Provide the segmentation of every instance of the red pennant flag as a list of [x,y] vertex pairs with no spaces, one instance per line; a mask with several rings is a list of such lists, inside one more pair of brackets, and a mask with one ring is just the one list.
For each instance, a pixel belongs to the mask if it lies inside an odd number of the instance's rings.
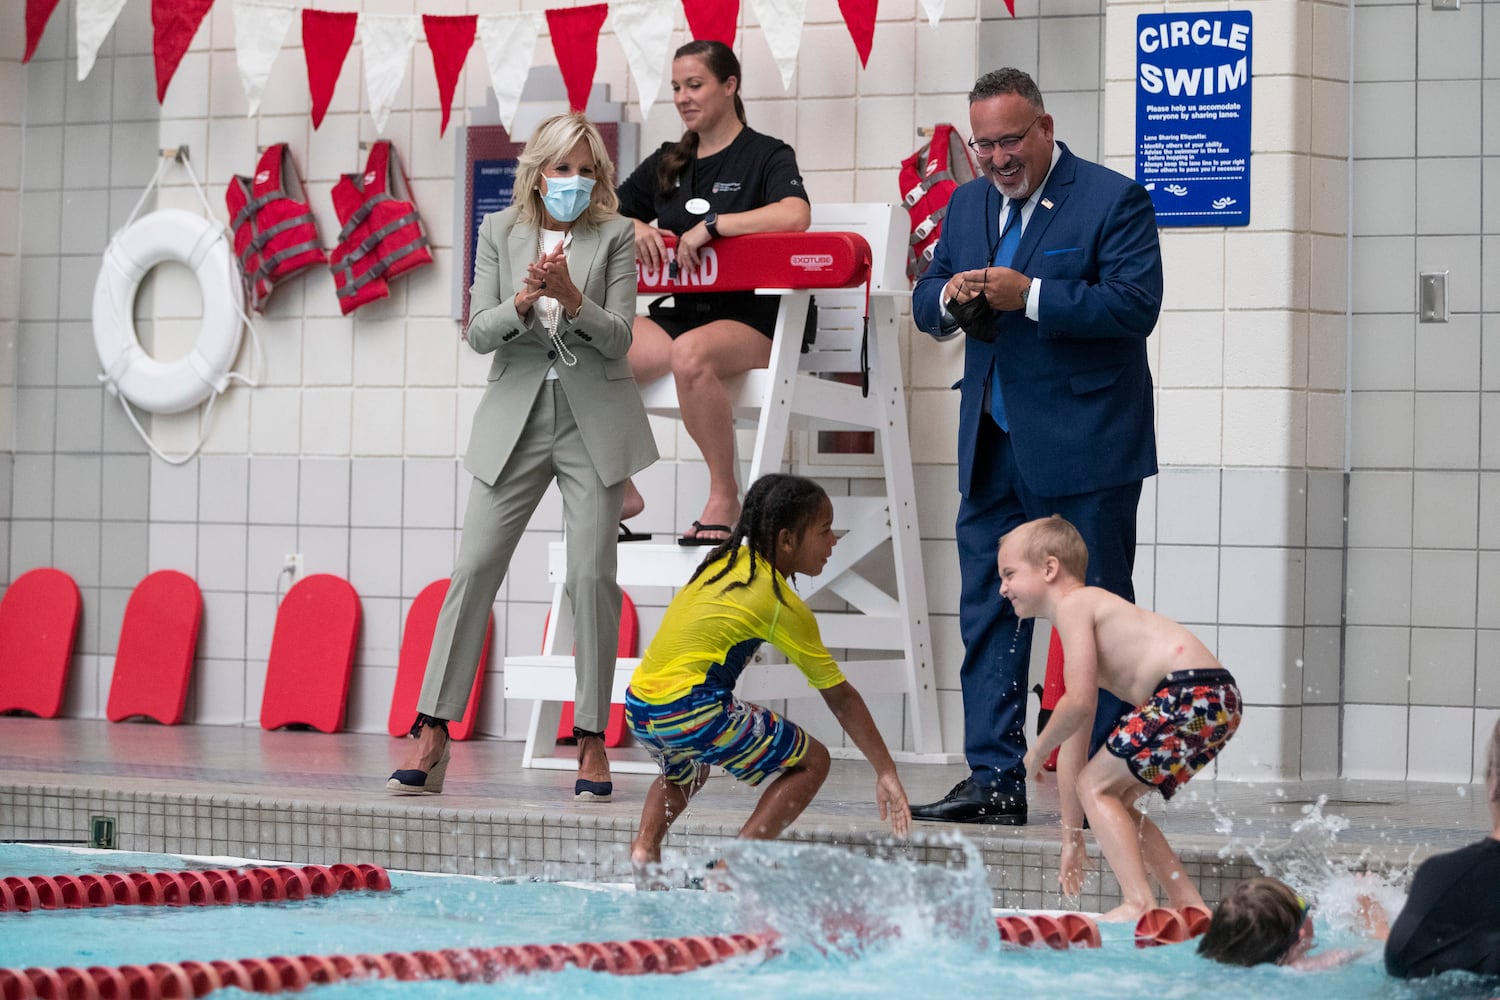
[[444,133],[449,122],[452,101],[458,77],[477,33],[477,15],[442,16],[423,14],[423,20],[427,39],[432,55],[442,109],[440,135]]
[[25,15],[26,43],[23,63],[31,61],[48,22],[60,0],[28,0]]
[[301,11],[303,41],[312,105],[312,119],[315,130],[320,126],[331,100],[342,66],[355,35],[358,18],[357,12],[315,10],[306,8]]
[[571,111],[585,111],[597,64],[598,36],[608,12],[608,5],[602,3],[571,8],[547,9],[546,16],[558,65],[565,82]]
[[682,0],[691,36],[695,40],[717,40],[732,48],[735,39],[740,0]]
[[168,85],[199,26],[214,0],[152,0],[153,44],[157,85],[157,95],[159,103],[163,100]]
[[[877,12],[878,0],[839,0],[839,6],[858,53],[862,66],[866,66],[872,45]],[[1007,5],[1011,4],[1014,0],[1007,0]]]

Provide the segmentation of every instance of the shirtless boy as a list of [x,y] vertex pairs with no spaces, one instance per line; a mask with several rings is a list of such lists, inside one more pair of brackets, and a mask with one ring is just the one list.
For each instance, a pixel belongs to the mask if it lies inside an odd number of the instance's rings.
[[[1018,617],[1049,619],[1063,644],[1065,692],[1023,763],[1027,775],[1043,781],[1042,767],[1053,749],[1061,747],[1057,768],[1064,833],[1060,870],[1061,890],[1074,896],[1082,890],[1084,857],[1083,822],[1084,816],[1120,885],[1123,903],[1103,916],[1106,921],[1133,921],[1157,903],[1147,875],[1156,877],[1174,908],[1205,904],[1158,827],[1135,807],[1138,800],[1155,786],[1166,799],[1220,751],[1241,722],[1241,696],[1233,677],[1187,628],[1100,588],[1085,585],[1088,553],[1074,525],[1055,516],[1028,522],[1002,538],[998,557],[1002,596],[1011,601]],[[1126,714],[1092,761],[1087,759],[1089,732],[1100,688],[1138,707]]]

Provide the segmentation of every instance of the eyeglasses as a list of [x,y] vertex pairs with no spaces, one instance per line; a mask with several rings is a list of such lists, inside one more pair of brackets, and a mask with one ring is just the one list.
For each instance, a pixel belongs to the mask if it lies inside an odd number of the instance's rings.
[[971,138],[967,144],[977,153],[984,157],[990,155],[997,149],[1006,152],[1012,152],[1020,146],[1026,136],[1042,115],[1040,113],[1021,133],[996,139],[987,139]]

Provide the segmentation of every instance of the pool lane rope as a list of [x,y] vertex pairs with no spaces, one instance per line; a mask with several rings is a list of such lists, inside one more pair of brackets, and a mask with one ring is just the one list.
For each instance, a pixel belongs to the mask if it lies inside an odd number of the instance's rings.
[[16,877],[0,878],[0,912],[89,908],[116,905],[168,906],[201,906],[304,899],[313,896],[329,896],[342,891],[387,891],[392,887],[386,869],[370,864],[337,864],[330,866],[316,865],[261,867],[246,869],[221,869]]
[[1136,924],[1135,942],[1137,949],[1184,942],[1206,933],[1213,913],[1205,907],[1190,906],[1179,909],[1165,908],[1152,908],[1143,913]]
[[1063,912],[1056,914],[1032,913],[1016,913],[996,917],[997,930],[1003,943],[1026,947],[1046,946],[1059,951],[1073,947],[1100,948],[1101,936],[1097,924],[1091,917],[1075,912]]
[[249,992],[276,993],[350,979],[375,978],[415,981],[444,979],[460,982],[492,982],[510,975],[557,971],[570,967],[619,975],[678,974],[754,953],[776,954],[774,933],[713,935],[571,944],[503,946],[376,954],[254,958],[231,961],[160,963],[112,967],[0,969],[0,1000],[193,1000],[228,986]]

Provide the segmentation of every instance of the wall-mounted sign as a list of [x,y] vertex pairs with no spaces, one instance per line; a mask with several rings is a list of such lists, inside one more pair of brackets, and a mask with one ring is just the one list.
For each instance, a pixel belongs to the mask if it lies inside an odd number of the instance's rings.
[[1159,226],[1247,226],[1250,208],[1252,14],[1248,11],[1137,15],[1136,179],[1151,193]]

